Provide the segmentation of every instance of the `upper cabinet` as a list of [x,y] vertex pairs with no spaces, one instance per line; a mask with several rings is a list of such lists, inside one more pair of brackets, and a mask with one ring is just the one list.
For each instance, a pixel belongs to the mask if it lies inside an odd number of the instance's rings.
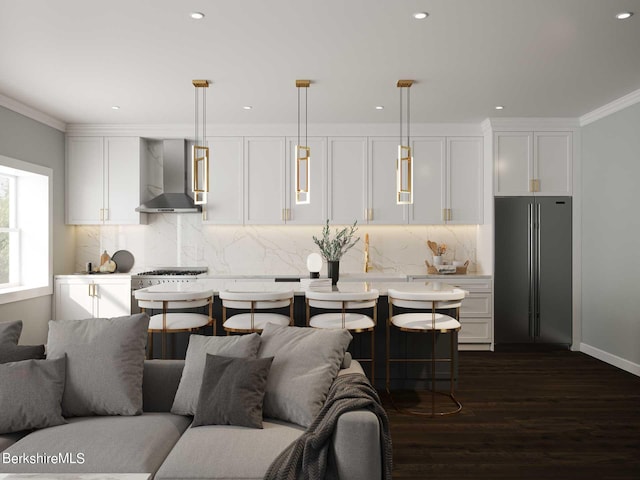
[[295,191],[296,185],[296,146],[298,141],[297,137],[289,137],[287,141],[286,169],[287,173],[285,193],[286,201],[285,220],[287,224],[316,225],[324,223],[327,218],[327,137],[309,137],[306,143],[310,150],[310,183],[309,188],[310,202],[306,204],[297,204]]
[[572,173],[573,145],[572,132],[529,132],[509,131],[509,132],[494,132],[494,195],[499,196],[540,195],[556,196],[572,195]]
[[[203,224],[242,224],[244,211],[244,162],[243,158],[244,144],[242,137],[207,137],[207,143],[210,149],[209,190],[207,197],[207,204],[203,206]],[[193,152],[189,152],[190,157]]]
[[367,137],[329,137],[328,142],[328,217],[331,224],[352,224],[356,220],[361,224],[367,222],[368,210],[367,197],[368,193],[367,182]]
[[283,224],[286,220],[285,194],[286,178],[285,162],[286,154],[286,137],[245,137],[244,142],[245,173],[244,184],[245,194],[246,194],[244,219],[246,224]]
[[141,139],[136,137],[66,137],[66,223],[71,224],[140,224],[146,222],[146,215],[135,211],[142,201],[141,154]]
[[[407,224],[407,205],[397,203],[396,184],[396,166],[398,154],[399,137],[370,137],[369,142],[368,183],[368,204],[367,219],[369,224]],[[414,179],[414,189],[418,188]]]
[[413,224],[483,224],[483,139],[479,137],[424,137],[413,139],[412,143],[414,163],[414,203],[409,208],[409,222]]

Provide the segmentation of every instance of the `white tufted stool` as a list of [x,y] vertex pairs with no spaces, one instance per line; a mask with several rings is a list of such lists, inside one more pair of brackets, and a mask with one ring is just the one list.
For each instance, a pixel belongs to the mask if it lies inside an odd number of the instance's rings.
[[[371,383],[374,384],[375,378],[375,329],[377,322],[377,301],[379,297],[378,290],[373,289],[365,292],[354,292],[333,290],[329,291],[316,291],[310,290],[305,292],[306,298],[306,311],[307,325],[314,328],[327,329],[346,329],[353,333],[371,332],[371,358],[358,358],[358,360],[371,362]],[[322,313],[311,316],[311,308],[339,311],[330,313]],[[373,309],[372,316],[357,312],[351,312],[347,310],[359,310],[362,309]]]
[[[425,285],[418,284],[408,285],[406,289],[388,289],[389,314],[387,323],[386,366],[386,388],[390,396],[390,362],[422,361],[431,363],[431,389],[432,395],[431,416],[458,413],[462,408],[462,404],[455,398],[454,391],[455,365],[454,361],[456,345],[454,343],[455,337],[453,333],[459,331],[461,326],[458,320],[461,303],[466,295],[466,291],[436,282],[430,282]],[[431,351],[431,357],[427,359],[390,358],[390,329],[391,325],[404,332],[413,333],[430,333],[432,338]],[[443,412],[435,412],[435,393],[442,393],[435,390],[436,372],[436,362],[450,362],[450,388],[448,395],[456,406],[454,410]],[[437,333],[450,334],[450,358],[436,358],[435,354]],[[442,309],[456,309],[456,318],[435,311]],[[419,310],[419,312],[402,313],[394,315],[394,307],[406,309]],[[405,412],[420,415],[424,413],[404,409]]]
[[[267,323],[272,323],[284,326],[293,325],[293,305],[294,294],[293,290],[255,291],[241,291],[223,290],[218,293],[223,305],[223,327],[227,334],[234,333],[242,333],[261,332]],[[258,310],[271,310],[289,307],[289,315],[269,312],[258,312]],[[249,310],[249,313],[238,313],[227,318],[227,309]]]

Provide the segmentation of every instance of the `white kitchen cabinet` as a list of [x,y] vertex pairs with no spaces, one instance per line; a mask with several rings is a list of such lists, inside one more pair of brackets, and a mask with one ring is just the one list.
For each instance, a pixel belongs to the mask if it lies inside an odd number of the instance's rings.
[[494,196],[547,195],[551,196],[572,195],[572,174],[573,142],[572,133],[563,131],[553,132],[530,132],[508,131],[508,132],[494,132]]
[[244,212],[244,142],[242,137],[207,137],[207,143],[210,149],[209,190],[207,197],[207,204],[203,206],[203,224],[242,224]]
[[483,137],[447,137],[447,159],[446,204],[443,216],[447,224],[483,224],[483,197],[484,193],[483,184]]
[[427,225],[444,223],[443,209],[446,208],[446,155],[446,139],[442,137],[427,137],[423,138],[413,138],[412,143],[414,162],[414,204],[409,206],[409,222],[413,224],[422,224]]
[[[312,225],[323,224],[327,218],[327,141],[326,137],[315,138],[310,136],[307,140],[307,145],[310,149],[310,204],[296,204],[295,185],[296,185],[295,170],[296,153],[295,148],[298,143],[297,137],[289,137],[287,141],[287,160],[286,164],[287,176],[285,195],[286,199],[285,219],[287,224]],[[300,141],[304,143],[302,136]]]
[[244,219],[246,224],[284,224],[286,220],[286,191],[286,137],[245,137],[244,142],[245,177],[244,181],[245,201],[245,212]]
[[368,207],[367,200],[368,191],[367,174],[367,137],[329,137],[328,143],[328,218],[331,224],[343,224],[348,225],[357,220],[360,224],[367,222],[367,211]]
[[414,163],[414,203],[409,208],[409,222],[413,224],[481,224],[483,220],[483,139],[479,137],[419,137],[412,140]]
[[146,215],[135,211],[142,201],[141,154],[141,139],[136,137],[67,137],[66,146],[66,224],[137,224],[146,223]]
[[[368,185],[368,211],[367,220],[369,224],[407,224],[407,205],[397,203],[396,182],[396,166],[398,154],[399,137],[369,137],[369,157],[367,173]],[[414,189],[417,187],[414,181]]]
[[131,315],[131,278],[127,276],[119,276],[115,277],[104,275],[96,274],[94,275],[60,276],[55,277],[54,288],[54,319],[59,320],[75,320],[91,318],[108,318]]
[[437,277],[431,276],[409,276],[409,282],[430,282],[439,281],[465,290],[469,293],[462,302],[460,310],[460,317],[461,329],[458,334],[459,350],[489,350],[493,348],[493,309],[492,282],[491,278],[471,278],[455,275]]

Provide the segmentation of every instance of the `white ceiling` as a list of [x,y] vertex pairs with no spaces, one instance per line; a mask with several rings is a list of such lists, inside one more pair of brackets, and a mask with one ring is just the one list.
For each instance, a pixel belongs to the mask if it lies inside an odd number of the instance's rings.
[[[145,0],[0,0],[0,93],[66,123],[151,124],[192,124],[195,92],[190,80],[204,78],[213,82],[207,97],[208,122],[223,124],[252,123],[296,123],[296,78],[313,80],[308,93],[309,123],[397,123],[399,99],[397,79],[415,79],[411,92],[411,122],[478,122],[488,117],[578,117],[640,88],[640,0]],[[615,20],[614,14],[627,9],[637,14],[625,21]],[[411,17],[416,11],[427,11],[431,15],[421,22]],[[205,20],[195,21],[188,14],[193,11],[205,12]],[[501,113],[493,109],[498,103],[506,107]],[[375,105],[385,105],[385,110],[375,111]]]

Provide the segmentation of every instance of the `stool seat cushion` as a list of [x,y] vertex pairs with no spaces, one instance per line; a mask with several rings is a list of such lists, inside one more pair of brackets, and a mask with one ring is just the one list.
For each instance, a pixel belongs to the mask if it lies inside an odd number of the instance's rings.
[[[202,314],[185,312],[185,313],[172,312],[166,314],[166,330],[182,330],[198,328],[208,325],[209,321],[209,316]],[[150,317],[149,330],[163,330],[163,314],[157,314]]]
[[367,330],[375,327],[375,324],[372,318],[366,315],[358,313],[349,313],[345,313],[345,323],[343,328],[342,321],[342,313],[333,313],[319,314],[311,317],[309,325],[314,328],[335,329],[345,328],[349,330]]
[[[432,313],[428,312],[423,313],[406,313],[393,316],[391,323],[397,327],[406,330],[427,331],[434,330]],[[460,328],[460,323],[455,319],[447,315],[441,314],[435,314],[435,330],[456,330]]]
[[[253,328],[256,330],[263,330],[265,325],[268,323],[284,326],[288,326],[290,322],[290,318],[284,315],[275,313],[254,313],[254,324]],[[237,314],[230,317],[224,322],[223,327],[228,329],[241,330],[251,330],[251,313],[240,313],[242,314]]]

